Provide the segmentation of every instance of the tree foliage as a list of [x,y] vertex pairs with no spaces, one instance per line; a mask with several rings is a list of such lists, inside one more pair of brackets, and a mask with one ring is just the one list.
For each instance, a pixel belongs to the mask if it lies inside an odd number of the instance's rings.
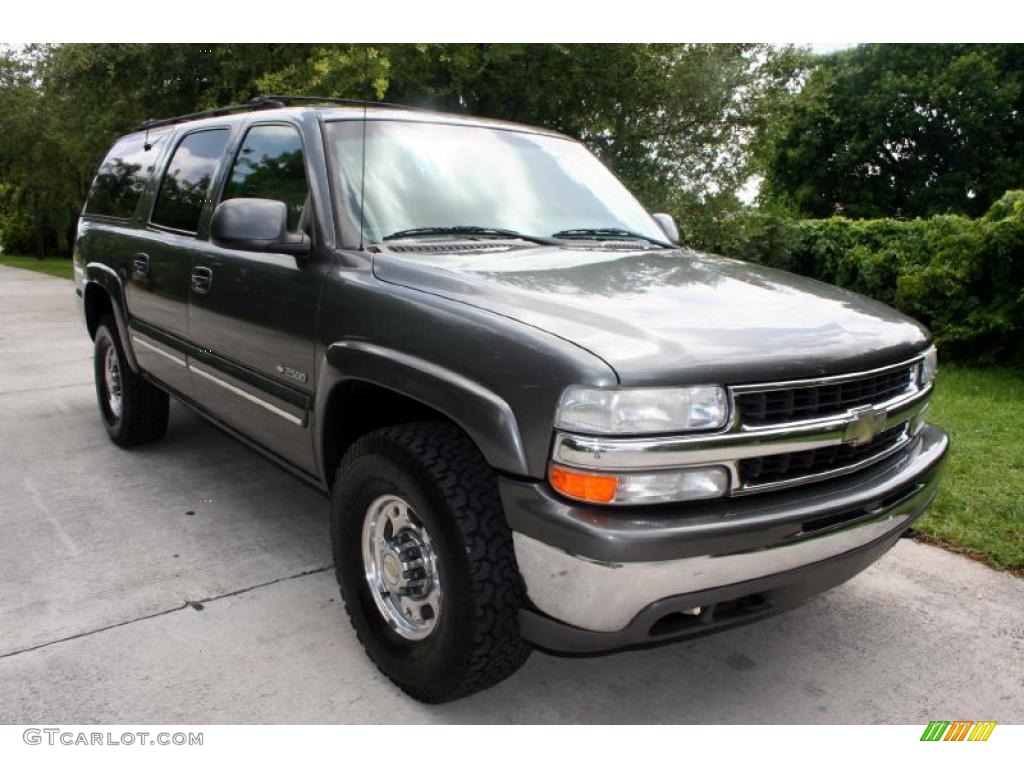
[[910,220],[887,218],[855,220],[839,216],[822,219],[796,219],[770,211],[752,209],[722,217],[700,246],[727,255],[792,271],[863,293],[900,309],[931,327],[944,357],[999,362],[1024,361],[1024,190],[1007,192],[980,219],[950,214]]
[[770,130],[764,159],[765,199],[792,205],[803,215],[822,217],[839,213],[850,218],[931,216],[948,212],[979,216],[1007,190],[1024,184],[1024,47],[1017,45],[878,45],[865,45],[822,58],[786,117]]
[[548,126],[584,140],[652,208],[664,208],[713,196],[729,198],[750,174],[751,150],[802,72],[806,59],[798,50],[755,45],[617,45],[435,44],[413,45],[309,44],[71,44],[7,50],[0,55],[0,236],[8,250],[18,246],[6,239],[8,230],[24,240],[26,226],[39,249],[68,252],[76,218],[96,168],[113,140],[144,120],[237,102],[273,92],[385,100]]

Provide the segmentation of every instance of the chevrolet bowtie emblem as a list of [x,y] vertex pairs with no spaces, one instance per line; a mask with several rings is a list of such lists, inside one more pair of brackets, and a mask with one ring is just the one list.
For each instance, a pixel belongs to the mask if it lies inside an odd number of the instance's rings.
[[884,429],[887,419],[887,413],[885,409],[877,409],[871,406],[851,410],[850,418],[847,423],[843,441],[848,444],[856,446],[870,443],[878,433]]

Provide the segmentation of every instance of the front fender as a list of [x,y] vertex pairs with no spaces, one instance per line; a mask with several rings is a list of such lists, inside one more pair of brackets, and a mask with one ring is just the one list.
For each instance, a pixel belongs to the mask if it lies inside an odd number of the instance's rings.
[[[326,363],[320,371],[319,392],[327,393],[344,380],[360,380],[386,388],[422,403],[444,414],[463,429],[473,440],[490,465],[500,471],[521,476],[529,475],[525,449],[515,415],[507,402],[480,384],[448,369],[418,357],[366,342],[350,340],[331,344],[326,351]],[[319,397],[315,407],[315,424],[323,426],[327,397]]]

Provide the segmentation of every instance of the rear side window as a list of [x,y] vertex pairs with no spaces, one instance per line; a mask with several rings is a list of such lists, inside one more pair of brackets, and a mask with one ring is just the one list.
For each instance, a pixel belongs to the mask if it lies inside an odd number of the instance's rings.
[[278,200],[286,203],[288,215],[288,230],[293,232],[299,229],[303,209],[306,203],[308,187],[305,173],[301,141],[297,130],[289,126],[273,125],[257,125],[249,130],[240,148],[223,194],[223,200],[235,198],[260,198]]
[[150,133],[148,146],[144,135],[130,136],[119,140],[110,151],[97,172],[85,207],[86,213],[124,218],[130,218],[134,213],[145,187],[152,175],[155,162],[159,153],[161,136]]
[[168,166],[161,184],[151,221],[156,224],[189,232],[196,232],[204,205],[208,198],[212,181],[227,143],[229,133],[227,129],[212,129],[189,134],[178,144]]

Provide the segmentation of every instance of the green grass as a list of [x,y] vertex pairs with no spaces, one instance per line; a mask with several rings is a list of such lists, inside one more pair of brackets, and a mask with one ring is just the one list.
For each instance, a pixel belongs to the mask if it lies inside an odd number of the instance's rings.
[[1024,372],[1007,369],[993,369],[940,366],[936,392],[930,420],[949,431],[952,442],[949,460],[938,498],[917,526],[926,539],[1024,576]]
[[0,265],[25,269],[34,271],[53,276],[71,279],[73,275],[72,266],[72,259],[54,256],[46,259],[39,259],[33,256],[10,255],[0,252]]

